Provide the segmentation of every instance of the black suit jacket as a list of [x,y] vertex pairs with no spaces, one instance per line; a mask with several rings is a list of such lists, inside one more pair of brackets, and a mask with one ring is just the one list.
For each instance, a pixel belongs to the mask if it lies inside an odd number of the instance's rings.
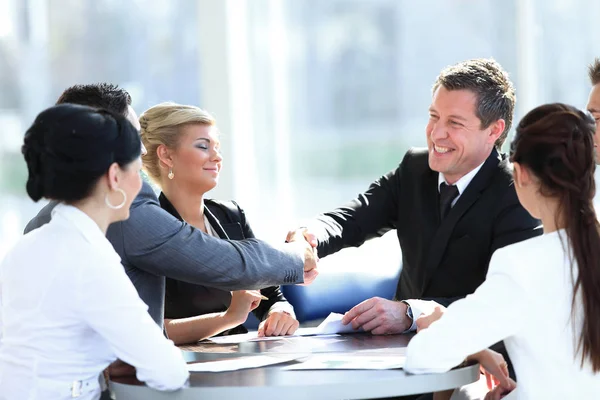
[[[184,318],[211,313],[226,311],[231,301],[231,292],[219,289],[167,278],[166,283],[165,310],[165,318],[171,319]],[[246,218],[243,210],[234,201],[224,202],[209,199],[204,201],[206,216],[212,227],[221,239],[238,240],[256,238]],[[261,293],[270,300],[263,300],[253,312],[258,319],[262,320],[266,318],[269,310],[274,303],[286,301],[278,285],[261,289]],[[159,200],[161,207],[175,217],[182,220],[180,215],[163,193],[160,193]],[[225,332],[229,334],[242,333],[248,331],[241,325]]]
[[367,191],[345,206],[318,217],[320,223],[310,227],[319,237],[318,253],[322,257],[346,247],[361,245],[365,240],[382,235],[392,229],[396,229],[402,252],[403,266],[395,298],[400,299],[433,299],[446,306],[456,299],[470,294],[484,281],[492,254],[498,248],[542,234],[540,221],[532,218],[519,202],[514,189],[511,169],[506,156],[500,154],[494,149],[444,220],[440,222],[439,209],[438,174],[429,168],[427,149],[410,149],[397,169],[390,172],[372,184]]

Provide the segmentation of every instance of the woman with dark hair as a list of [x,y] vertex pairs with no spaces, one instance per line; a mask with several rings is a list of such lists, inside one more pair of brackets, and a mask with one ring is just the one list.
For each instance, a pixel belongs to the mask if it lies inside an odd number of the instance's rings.
[[159,390],[176,390],[186,383],[188,374],[184,360],[176,347],[164,337],[160,329],[152,320],[120,263],[120,259],[105,236],[109,224],[128,218],[130,204],[140,190],[141,144],[137,130],[122,116],[84,106],[63,104],[48,109],[40,113],[25,135],[22,149],[28,168],[27,192],[34,201],[44,198],[59,201],[50,223],[28,234],[8,253],[0,266],[0,333],[0,392],[3,399],[64,399],[74,397],[97,400],[100,396],[100,373],[113,361],[118,358],[136,367],[138,379]]
[[514,179],[519,200],[531,215],[542,220],[545,235],[499,249],[492,257],[486,280],[473,294],[452,304],[440,319],[418,334],[409,343],[405,370],[415,373],[444,372],[459,364],[470,354],[472,359],[486,361],[485,366],[500,379],[501,385],[488,394],[488,398],[499,398],[512,389],[515,383],[508,380],[502,361],[490,362],[490,352],[484,349],[503,339],[518,376],[518,387],[506,398],[533,399],[591,399],[600,397],[600,228],[593,204],[595,191],[594,122],[590,115],[565,104],[548,104],[534,109],[523,118],[516,130],[515,138],[511,146],[511,159],[514,164]]

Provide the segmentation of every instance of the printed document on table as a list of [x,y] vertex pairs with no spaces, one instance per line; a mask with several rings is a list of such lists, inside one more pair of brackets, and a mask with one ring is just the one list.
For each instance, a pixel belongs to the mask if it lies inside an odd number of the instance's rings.
[[328,317],[316,328],[316,334],[320,335],[325,334],[353,333],[362,332],[365,331],[361,328],[357,330],[353,329],[352,324],[343,325],[341,321],[344,315],[337,313],[330,313]]
[[343,325],[341,322],[343,315],[338,313],[330,313],[328,317],[317,327],[303,328],[298,329],[294,335],[265,337],[259,337],[256,331],[251,332],[244,334],[225,336],[219,336],[206,339],[202,343],[229,344],[238,344],[246,342],[265,341],[274,341],[303,336],[324,336],[322,335],[336,336],[341,333],[351,333],[364,332],[361,327],[359,330],[354,330],[351,324]]
[[405,361],[405,356],[389,355],[346,353],[317,353],[312,355],[302,362],[281,368],[284,370],[326,370],[333,369],[356,370],[377,370],[398,369],[403,368]]
[[283,363],[306,357],[306,355],[297,355],[279,356],[271,356],[263,355],[242,357],[229,359],[219,360],[188,364],[188,370],[191,372],[218,372],[233,371],[243,369],[256,368]]

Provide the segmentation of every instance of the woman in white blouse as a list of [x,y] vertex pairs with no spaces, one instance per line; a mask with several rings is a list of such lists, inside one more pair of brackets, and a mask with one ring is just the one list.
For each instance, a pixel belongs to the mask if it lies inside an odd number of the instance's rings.
[[117,358],[136,367],[138,379],[159,390],[175,390],[185,385],[189,375],[180,351],[163,334],[147,313],[147,306],[142,302],[120,263],[120,258],[105,237],[109,224],[128,218],[130,204],[140,189],[141,144],[138,132],[123,116],[83,106],[64,104],[47,109],[40,114],[26,134],[22,150],[28,167],[27,193],[36,202],[42,197],[62,201],[55,209],[50,223],[24,236],[0,264],[0,399],[64,399],[74,397],[97,400],[100,396],[100,373]]
[[[417,373],[444,372],[459,364],[470,354],[475,354],[474,359],[487,358],[485,348],[503,339],[519,380],[515,388],[506,398],[531,399],[600,399],[600,228],[593,205],[595,164],[593,135],[595,127],[591,116],[573,107],[561,104],[549,104],[534,109],[523,118],[516,130],[516,135],[511,147],[515,183],[520,202],[533,216],[542,220],[545,235],[499,249],[492,257],[486,281],[471,295],[452,304],[439,319],[413,338],[407,349],[406,371]],[[488,394],[488,398],[501,398],[514,387],[505,377],[499,376],[504,384]]]

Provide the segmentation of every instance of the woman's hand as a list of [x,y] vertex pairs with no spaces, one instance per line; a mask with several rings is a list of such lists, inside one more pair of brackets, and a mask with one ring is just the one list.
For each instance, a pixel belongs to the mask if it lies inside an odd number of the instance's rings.
[[432,313],[428,314],[422,313],[416,321],[417,333],[422,330],[428,328],[432,323],[436,321],[442,317],[446,309],[443,305],[439,305],[434,308]]
[[257,290],[241,290],[232,292],[232,298],[230,306],[224,315],[233,321],[238,325],[244,323],[248,316],[249,312],[257,308],[261,300],[261,293]]
[[503,395],[511,391],[516,387],[516,383],[509,377],[508,366],[506,362],[501,354],[491,350],[486,349],[467,358],[470,360],[475,360],[479,363],[486,378],[488,389],[492,390],[498,385],[503,389],[496,389],[495,395],[499,395],[497,394],[503,391]]
[[[503,387],[503,386],[500,385],[498,386],[488,392],[485,397],[484,400],[499,400],[501,399],[511,392],[513,390],[508,390]],[[513,385],[513,387],[516,387],[516,382],[509,378]]]
[[258,337],[267,336],[275,336],[292,335],[299,328],[299,322],[293,317],[285,311],[274,311],[269,313],[267,318],[261,322],[258,328]]

